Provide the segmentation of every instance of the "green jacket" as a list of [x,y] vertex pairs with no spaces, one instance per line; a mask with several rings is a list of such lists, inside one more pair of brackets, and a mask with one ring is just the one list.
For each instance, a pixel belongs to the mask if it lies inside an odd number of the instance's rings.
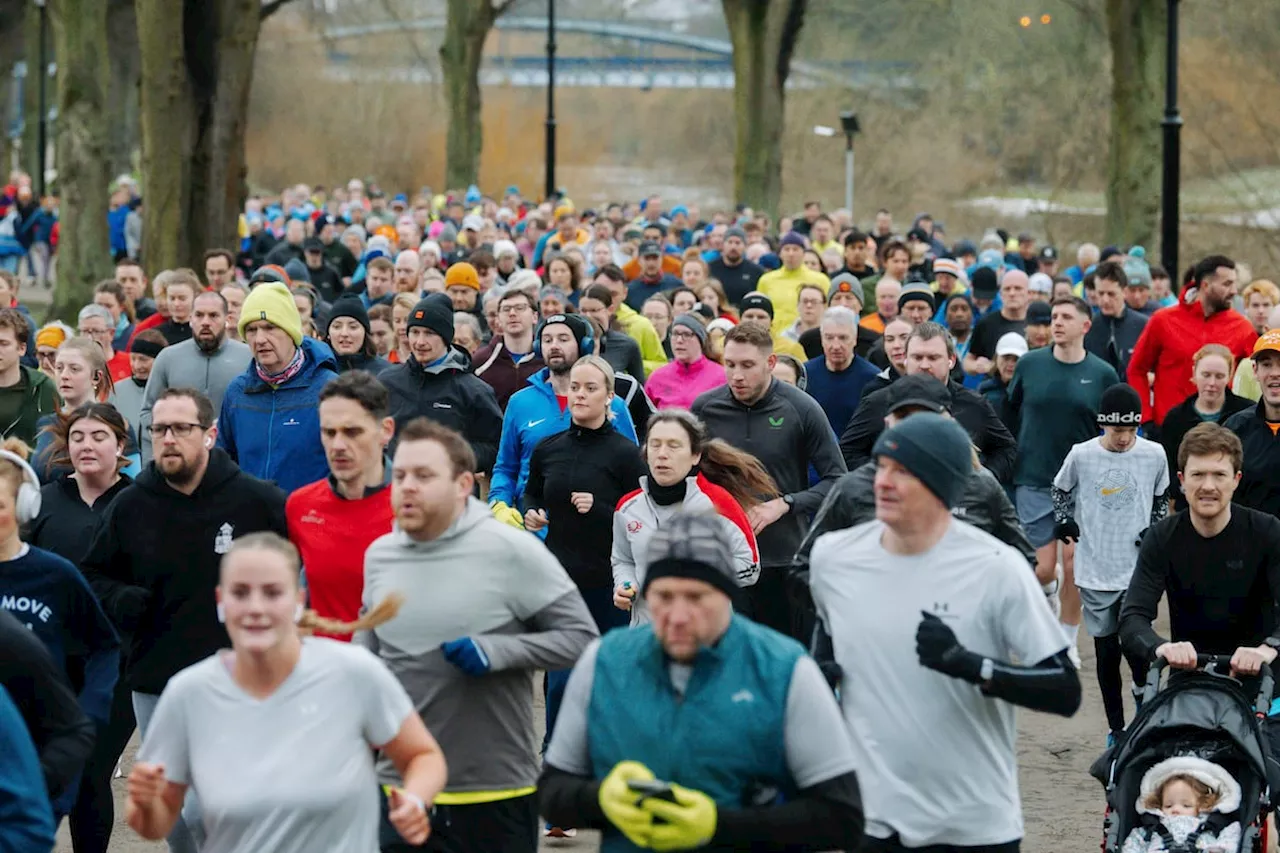
[[16,437],[34,449],[38,429],[37,425],[40,418],[57,411],[59,400],[52,380],[42,372],[24,365],[20,367],[20,379],[18,383],[6,388],[0,388],[0,434],[3,438]]

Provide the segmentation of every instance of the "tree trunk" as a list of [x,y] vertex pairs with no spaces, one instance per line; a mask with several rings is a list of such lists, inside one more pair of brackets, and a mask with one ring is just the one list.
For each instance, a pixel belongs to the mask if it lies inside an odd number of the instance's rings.
[[1112,102],[1106,192],[1107,212],[1105,230],[1107,242],[1120,246],[1143,245],[1150,251],[1155,235],[1160,205],[1162,156],[1161,145],[1162,89],[1166,10],[1164,0],[1107,0],[1107,23],[1112,65]]
[[61,218],[57,285],[54,295],[53,313],[67,320],[92,299],[96,282],[111,275],[108,228],[106,221],[108,176],[104,154],[106,126],[108,48],[105,4],[98,0],[52,0],[49,11],[59,63],[56,94],[58,109],[57,155]]
[[481,93],[478,76],[485,43],[497,17],[506,4],[495,9],[490,0],[448,0],[446,35],[439,52],[449,116],[446,148],[446,187],[458,189],[478,182],[482,148]]
[[239,212],[246,194],[244,138],[256,45],[261,24],[260,0],[137,0],[138,35],[142,58],[141,115],[143,148],[144,220],[144,258],[150,273],[177,266],[197,267],[202,252],[214,247],[235,248]]
[[108,9],[108,38],[113,47],[109,55],[110,75],[107,102],[112,105],[113,119],[109,122],[106,152],[109,172],[113,178],[121,174],[132,173],[135,167],[134,159],[140,143],[139,116],[140,63],[137,25],[133,0],[111,0]]
[[734,188],[735,200],[776,217],[781,195],[782,149],[786,82],[794,49],[803,21],[808,0],[721,0],[733,48],[735,126]]
[[[40,38],[39,9],[32,2],[25,5],[24,28],[24,49],[27,71],[23,95],[24,127],[21,144],[20,167],[33,176],[33,184],[38,186],[36,175],[38,163],[39,79],[46,69],[40,64],[39,46]],[[52,84],[47,87],[47,96],[51,100],[53,96]]]

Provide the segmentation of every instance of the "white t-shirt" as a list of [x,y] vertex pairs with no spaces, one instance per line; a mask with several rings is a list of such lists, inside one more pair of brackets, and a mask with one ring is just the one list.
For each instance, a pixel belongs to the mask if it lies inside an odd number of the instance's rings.
[[977,686],[926,668],[918,662],[915,636],[924,611],[944,619],[967,649],[995,660],[1032,665],[1064,650],[1065,638],[1023,556],[986,533],[953,519],[947,532],[928,553],[910,556],[891,555],[880,544],[885,525],[877,520],[819,537],[811,550],[811,588],[818,612],[832,637],[836,660],[843,667],[842,710],[853,739],[869,835],[883,839],[897,833],[906,847],[937,845],[976,846],[1008,843],[1023,837],[1015,748],[1015,707],[985,694]]
[[328,639],[306,637],[297,667],[271,696],[260,700],[247,695],[234,681],[220,653],[187,668],[168,681],[139,754],[139,761],[163,763],[168,781],[192,785],[200,799],[207,838],[201,853],[313,853],[320,850],[378,853],[379,799],[371,747],[391,742],[414,709],[405,691],[382,663],[364,648]]
[[1106,450],[1098,437],[1073,446],[1054,480],[1053,487],[1069,492],[1074,491],[1075,517],[1081,533],[1075,552],[1074,572],[1076,585],[1089,589],[1108,591],[1125,591],[1135,568],[1139,549],[1135,543],[1138,534],[1149,527],[1154,499],[1168,490],[1169,476],[1166,452],[1162,446],[1139,436],[1136,444],[1125,453]]

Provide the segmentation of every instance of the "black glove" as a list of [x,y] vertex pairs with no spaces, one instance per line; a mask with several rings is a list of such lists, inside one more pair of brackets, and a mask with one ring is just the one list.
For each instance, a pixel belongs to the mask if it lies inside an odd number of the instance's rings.
[[922,611],[922,620],[918,627],[916,638],[918,657],[921,665],[947,675],[977,684],[981,681],[982,656],[967,650],[959,642],[954,632],[945,622],[935,615]]
[[1135,547],[1141,548],[1142,543],[1150,528],[1146,528],[1137,534],[1135,541]]
[[1074,544],[1080,537],[1080,531],[1077,522],[1073,519],[1069,518],[1061,522],[1056,523],[1053,532],[1054,538],[1069,544]]

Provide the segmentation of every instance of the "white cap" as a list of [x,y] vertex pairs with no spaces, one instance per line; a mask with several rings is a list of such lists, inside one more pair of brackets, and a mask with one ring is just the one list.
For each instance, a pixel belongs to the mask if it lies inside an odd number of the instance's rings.
[[1033,292],[1048,293],[1053,293],[1053,281],[1051,277],[1044,273],[1038,272],[1030,275],[1028,284],[1029,290]]
[[1005,334],[998,340],[995,351],[996,356],[1011,355],[1015,355],[1021,357],[1027,354],[1029,348],[1025,338],[1022,334],[1015,332],[1010,332]]
[[499,259],[505,255],[520,255],[514,242],[507,240],[496,240],[493,245],[493,252],[495,259]]

